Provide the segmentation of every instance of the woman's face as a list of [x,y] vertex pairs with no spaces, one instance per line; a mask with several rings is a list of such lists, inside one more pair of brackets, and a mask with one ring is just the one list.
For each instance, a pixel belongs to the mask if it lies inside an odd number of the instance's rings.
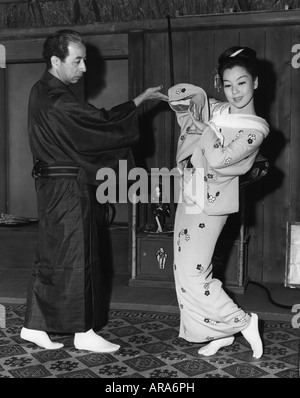
[[252,76],[248,72],[246,69],[240,66],[235,66],[230,69],[225,69],[223,75],[223,86],[225,95],[227,99],[230,104],[231,113],[254,113],[253,94],[258,85],[258,79],[253,80]]

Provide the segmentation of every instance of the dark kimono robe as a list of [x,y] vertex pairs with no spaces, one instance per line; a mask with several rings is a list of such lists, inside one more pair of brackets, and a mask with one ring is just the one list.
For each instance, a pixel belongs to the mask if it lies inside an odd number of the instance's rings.
[[53,166],[67,164],[79,166],[78,177],[40,177],[36,179],[36,187],[39,223],[39,237],[35,265],[28,294],[24,327],[48,332],[67,333],[84,332],[90,329],[99,330],[102,321],[101,316],[102,294],[100,274],[99,246],[95,210],[96,198],[95,194],[96,174],[101,167],[109,167],[117,171],[120,159],[128,159],[128,169],[134,165],[130,147],[137,142],[139,135],[136,107],[133,101],[129,101],[110,110],[98,109],[77,98],[64,83],[46,71],[41,79],[33,87],[30,94],[28,119],[29,127],[29,141],[33,157]]

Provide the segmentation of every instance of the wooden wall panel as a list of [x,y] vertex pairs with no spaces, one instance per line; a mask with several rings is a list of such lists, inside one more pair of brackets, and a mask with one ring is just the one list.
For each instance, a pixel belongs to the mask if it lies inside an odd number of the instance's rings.
[[[128,88],[129,98],[134,98],[141,93],[145,89],[144,74],[145,61],[144,56],[144,33],[139,31],[140,32],[130,32],[128,36],[128,51],[130,55],[128,59]],[[143,129],[143,122],[141,119],[141,134],[139,143],[133,148],[134,156],[136,163],[137,167],[145,167],[145,161],[143,140],[147,140],[147,135],[142,133]],[[140,115],[142,113],[144,108],[143,104],[138,111]]]
[[296,45],[300,46],[300,26],[295,26],[292,30],[292,41],[290,49],[290,58],[292,63],[293,57],[297,55],[295,59],[297,68],[290,64],[291,72],[291,130],[290,153],[290,166],[289,173],[292,174],[290,181],[290,209],[289,220],[292,222],[299,222],[300,220],[300,158],[299,154],[300,150],[300,92],[300,61],[299,56],[295,52],[292,52],[292,47]]
[[[214,64],[216,69],[218,66],[218,59],[222,52],[228,48],[235,46],[240,44],[240,39],[239,35],[240,33],[238,29],[226,29],[222,30],[214,30]],[[226,100],[222,90],[220,92],[214,88],[213,96],[218,99],[222,100]]]
[[111,34],[101,35],[96,36],[86,35],[84,37],[85,42],[89,45],[96,47],[98,49],[100,56],[111,59],[116,58],[128,58],[128,35],[124,33],[116,35]]
[[31,62],[42,61],[42,52],[43,44],[46,38],[41,38],[37,39],[28,39],[12,40],[2,41],[1,43],[5,45],[7,58],[7,63],[18,62]]
[[[25,62],[23,61],[30,62],[42,61],[42,50],[44,42],[47,36],[33,39],[28,38],[11,40],[1,40],[1,42],[6,48],[7,63]],[[103,57],[111,58],[128,57],[128,34],[111,35],[107,34],[106,35],[96,36],[86,35],[84,38],[88,44],[97,48]]]
[[[171,170],[176,164],[175,156],[176,152],[175,148],[176,142],[176,138],[179,133],[175,116],[174,112],[170,108],[168,104],[163,104],[162,109],[164,109],[164,144],[167,154],[164,166]],[[165,67],[164,74],[164,87],[163,91],[167,96],[168,90],[172,85],[172,80],[176,85],[181,78],[180,67],[178,63],[177,58],[174,59],[174,50],[178,45],[176,36],[172,33],[171,38],[169,34],[165,34],[165,54],[164,63]],[[181,36],[179,35],[179,41]]]
[[143,91],[144,87],[144,36],[143,32],[130,32],[128,35],[128,52],[130,55],[128,58],[128,80],[129,82],[128,86],[129,98],[133,98],[141,92]]
[[172,32],[173,44],[173,53],[174,73],[175,79],[174,83],[176,84],[186,82],[190,82],[189,72],[189,68],[191,60],[190,47],[189,45],[190,41],[190,37],[189,32]]
[[[245,220],[249,230],[250,237],[248,249],[248,274],[251,280],[258,281],[262,281],[263,265],[263,257],[264,253],[263,242],[264,216],[264,202],[265,194],[263,181],[247,189],[245,197]],[[264,117],[268,120],[269,118],[268,112],[265,111],[266,107],[265,75],[268,69],[267,69],[265,64],[266,38],[266,33],[265,28],[258,28],[254,29],[248,28],[240,29],[240,45],[249,47],[255,50],[260,61],[259,74],[260,72],[259,82],[259,86],[255,93],[255,108],[258,115]]]
[[86,91],[86,100],[97,108],[102,108],[109,109],[123,102],[128,101],[128,59],[100,59],[101,62],[93,61],[91,62],[96,65],[92,69],[92,65],[87,65],[87,72],[84,78],[84,83]]
[[34,180],[31,175],[33,162],[28,140],[27,121],[28,103],[29,93],[32,86],[41,76],[45,68],[43,63],[29,63],[27,64],[10,64],[7,68],[7,89],[8,93],[7,98],[8,134],[8,209],[9,213],[14,215],[32,218],[37,217],[36,197],[34,185]]
[[6,68],[0,68],[0,212],[7,213],[7,174],[6,170],[7,168],[6,161],[7,157],[6,128]]
[[[291,27],[287,27],[273,28],[271,27],[266,29],[266,58],[273,65],[275,78],[273,92],[270,96],[269,100],[274,99],[270,111],[270,120],[271,130],[268,145],[264,147],[266,153],[273,165],[271,172],[270,178],[266,179],[266,191],[264,211],[264,224],[263,235],[264,248],[263,271],[263,280],[267,282],[284,281],[286,228],[286,223],[289,218],[290,194],[290,181],[291,175],[289,167],[290,157],[291,121],[291,71],[290,60],[292,37]],[[272,91],[272,85],[268,89]]]
[[214,71],[216,67],[214,60],[214,36],[210,30],[206,31],[195,31],[190,33],[190,50],[189,73],[189,83],[200,86],[206,91],[209,96],[213,96],[214,86]]
[[[165,134],[166,134],[165,125],[165,112],[167,108],[167,104],[155,101],[148,101],[144,106],[144,112],[141,117],[142,125],[141,136],[142,144],[141,148],[144,153],[145,162],[144,167],[148,170],[155,168],[165,167],[169,160],[170,154],[170,148],[166,147]],[[165,86],[165,64],[166,44],[167,34],[145,34],[144,51],[144,84],[145,88],[162,84]]]
[[[189,43],[190,41],[189,32],[172,32],[173,52],[174,78],[174,85],[181,83],[190,82],[189,71],[189,67],[191,60],[190,48]],[[169,110],[171,117],[170,125],[169,129],[172,139],[169,144],[172,149],[172,156],[170,162],[170,168],[176,167],[176,157],[177,141],[180,133],[180,129],[177,122],[175,113],[173,111]],[[169,78],[168,88],[171,86]]]

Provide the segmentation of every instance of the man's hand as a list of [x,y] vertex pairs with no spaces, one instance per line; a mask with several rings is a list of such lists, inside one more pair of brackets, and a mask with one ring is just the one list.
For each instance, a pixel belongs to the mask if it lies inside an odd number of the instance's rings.
[[163,87],[164,86],[160,85],[159,86],[147,88],[146,90],[134,99],[132,100],[136,103],[135,104],[137,107],[144,102],[148,100],[159,100],[168,101],[168,96],[162,93],[161,92],[161,91]]

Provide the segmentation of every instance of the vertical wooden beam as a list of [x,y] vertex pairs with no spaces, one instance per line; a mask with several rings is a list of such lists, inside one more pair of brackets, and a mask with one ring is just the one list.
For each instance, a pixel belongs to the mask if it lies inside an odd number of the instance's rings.
[[[142,31],[128,33],[128,95],[129,99],[133,99],[144,90],[144,35]],[[143,217],[141,206],[138,207],[129,202],[128,205],[128,233],[129,237],[128,242],[128,268],[132,277],[134,278],[136,274],[136,229],[138,225]],[[139,144],[133,150],[135,160],[137,166],[141,167],[143,161],[140,155]]]
[[128,37],[128,68],[129,94],[129,98],[133,98],[137,95],[141,93],[144,88],[144,34],[141,30],[136,32],[129,32]]
[[292,27],[292,41],[290,51],[291,65],[290,63],[291,77],[291,140],[290,144],[291,160],[289,174],[292,173],[292,178],[290,182],[290,207],[289,222],[298,222],[300,219],[300,184],[298,183],[300,180],[300,159],[299,155],[300,145],[300,116],[299,109],[300,87],[300,63],[299,54],[300,32],[300,26],[297,25]]
[[[263,271],[264,243],[263,239],[264,223],[264,201],[267,195],[265,187],[265,181],[261,181],[246,189],[245,202],[245,219],[246,224],[249,228],[250,237],[248,251],[248,275],[251,280],[259,282],[263,281]],[[240,29],[240,45],[249,47],[253,49],[257,52],[257,56],[260,61],[259,70],[259,86],[255,94],[255,108],[258,115],[269,120],[269,112],[271,104],[268,98],[271,94],[265,76],[270,75],[269,64],[265,59],[266,45],[266,29],[258,27],[256,29],[248,28]],[[264,153],[261,147],[262,155]]]
[[6,68],[0,68],[0,212],[7,212],[7,159],[6,136]]
[[[285,276],[286,238],[286,223],[289,219],[290,209],[290,194],[291,184],[296,183],[294,171],[290,169],[291,149],[291,84],[292,68],[290,63],[292,43],[292,28],[288,26],[281,27],[268,27],[266,30],[266,58],[273,66],[273,72],[275,77],[273,86],[268,87],[272,95],[269,94],[269,98],[273,100],[270,112],[270,121],[271,129],[268,141],[268,146],[265,147],[265,154],[272,166],[269,177],[264,181],[267,194],[265,198],[264,215],[265,222],[263,231],[264,251],[264,269],[263,280],[266,282],[279,282],[283,283]],[[298,136],[298,131],[293,133]]]

